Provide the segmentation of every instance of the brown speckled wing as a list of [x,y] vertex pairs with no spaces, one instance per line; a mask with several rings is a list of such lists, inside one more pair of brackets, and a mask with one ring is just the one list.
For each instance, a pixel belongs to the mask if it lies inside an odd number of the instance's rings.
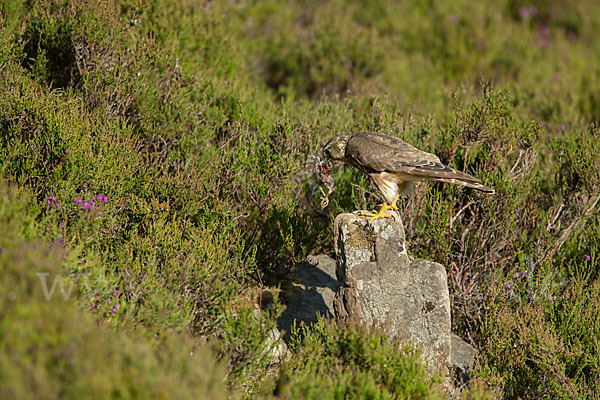
[[398,138],[379,133],[369,132],[361,132],[353,135],[349,140],[346,149],[346,158],[364,171],[395,173],[405,180],[431,180],[448,181],[454,183],[461,181],[479,186],[481,181],[470,175],[453,169],[441,163],[437,156],[420,150]]

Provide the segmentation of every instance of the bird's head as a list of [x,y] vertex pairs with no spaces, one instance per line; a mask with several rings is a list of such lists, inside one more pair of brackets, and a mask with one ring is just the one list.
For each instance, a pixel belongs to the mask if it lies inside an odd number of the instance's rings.
[[346,146],[350,136],[346,135],[341,135],[333,138],[328,141],[325,145],[323,149],[323,153],[324,157],[328,160],[337,160],[344,161],[345,157]]

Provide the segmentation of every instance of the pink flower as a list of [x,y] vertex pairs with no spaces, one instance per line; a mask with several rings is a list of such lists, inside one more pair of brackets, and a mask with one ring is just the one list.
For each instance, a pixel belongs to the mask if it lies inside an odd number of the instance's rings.
[[592,258],[588,255],[586,255],[584,256],[587,261],[590,261],[591,259]]

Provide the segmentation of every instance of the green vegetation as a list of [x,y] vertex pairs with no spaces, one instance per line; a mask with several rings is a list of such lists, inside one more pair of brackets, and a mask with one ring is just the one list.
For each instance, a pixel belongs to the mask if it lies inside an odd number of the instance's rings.
[[[402,207],[411,253],[446,265],[451,289],[453,330],[481,351],[467,398],[488,398],[492,392],[504,398],[594,398],[600,395],[600,322],[597,311],[600,292],[600,156],[600,42],[600,8],[594,1],[381,1],[212,2],[115,0],[88,2],[4,0],[0,2],[0,278],[0,391],[2,398],[149,397],[233,397],[280,398],[443,398],[441,384],[429,381],[413,350],[384,342],[384,334],[361,327],[321,323],[297,336],[290,361],[272,367],[267,338],[282,308],[263,278],[313,253],[332,251],[332,221],[316,214],[309,203],[317,182],[310,161],[326,138],[369,129],[399,136],[420,148],[436,153],[447,164],[475,175],[498,192],[492,197],[449,185],[422,185]],[[336,188],[327,211],[330,215],[375,204],[366,180],[355,170],[335,167]],[[57,293],[47,302],[37,273],[46,273],[49,287],[58,275],[74,289],[66,301]]]

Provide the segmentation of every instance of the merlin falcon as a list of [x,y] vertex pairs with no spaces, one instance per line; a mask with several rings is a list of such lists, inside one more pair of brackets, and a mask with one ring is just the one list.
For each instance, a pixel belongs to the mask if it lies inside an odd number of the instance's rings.
[[378,218],[392,217],[385,210],[398,210],[397,201],[400,196],[406,197],[412,194],[414,190],[412,182],[419,182],[426,181],[451,183],[479,190],[486,193],[494,193],[494,190],[483,185],[480,180],[466,173],[455,170],[441,163],[440,159],[433,154],[422,151],[398,138],[381,133],[369,132],[361,132],[351,135],[341,135],[328,140],[323,149],[323,154],[326,160],[321,162],[319,176],[321,183],[331,187],[334,183],[329,174],[330,170],[330,160],[341,161],[358,169],[370,178],[384,202],[377,213],[362,213],[373,218],[369,221]]

